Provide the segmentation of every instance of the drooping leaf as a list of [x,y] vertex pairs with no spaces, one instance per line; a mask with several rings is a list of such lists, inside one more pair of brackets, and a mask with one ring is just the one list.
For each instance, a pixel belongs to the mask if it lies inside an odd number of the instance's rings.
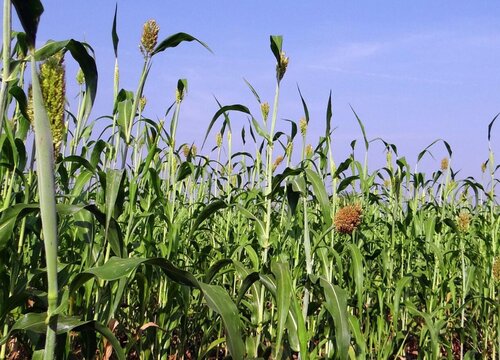
[[226,332],[227,345],[230,353],[233,359],[244,359],[245,351],[245,347],[241,333],[241,327],[238,309],[227,293],[222,287],[214,285],[206,284],[199,282],[200,286],[209,307],[214,311],[221,315]]
[[229,111],[236,111],[251,115],[251,114],[248,108],[244,106],[239,104],[234,104],[236,105],[229,105],[221,107],[214,115],[208,126],[202,145],[202,149],[204,145],[213,126],[218,118],[222,115]]
[[288,316],[292,295],[293,297],[291,274],[287,264],[280,262],[271,262],[271,268],[276,280],[277,291],[276,296],[278,316],[278,322],[277,324],[275,345],[276,349],[276,358],[279,358],[281,344],[285,331],[286,321]]
[[172,35],[165,39],[159,43],[151,54],[152,56],[165,50],[171,48],[178,46],[181,42],[187,42],[196,41],[204,47],[209,51],[212,52],[208,45],[194,37],[186,33],[181,32]]
[[26,34],[27,41],[28,47],[33,48],[35,47],[36,38],[39,21],[42,14],[44,10],[42,3],[38,0],[12,0],[12,4],[14,5],[20,21]]
[[282,48],[283,38],[281,35],[271,35],[270,38],[270,45],[272,52],[276,59],[278,65],[279,63],[280,65]]
[[335,334],[335,342],[337,349],[339,359],[348,359],[348,351],[351,337],[349,331],[347,307],[347,292],[336,285],[333,285],[321,276],[320,279],[320,283],[324,291],[325,297],[325,306],[328,311],[334,320]]

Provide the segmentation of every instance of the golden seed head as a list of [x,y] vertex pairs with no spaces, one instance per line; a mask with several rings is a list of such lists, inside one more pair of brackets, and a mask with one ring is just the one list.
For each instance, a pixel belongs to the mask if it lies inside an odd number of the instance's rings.
[[261,110],[264,121],[267,121],[270,109],[270,106],[268,102],[265,102],[261,104]]
[[65,97],[65,75],[64,56],[63,52],[58,52],[40,65],[40,83],[44,102],[51,125],[54,149],[57,152],[63,140],[66,130],[64,119]]
[[481,165],[481,172],[484,174],[486,172],[487,168],[487,163],[485,162],[484,161]]
[[441,160],[441,169],[442,171],[446,171],[448,169],[449,165],[449,159],[446,157]]
[[305,137],[306,136],[308,124],[306,119],[304,118],[306,117],[302,117],[299,121],[299,125],[300,131],[303,137]]
[[463,211],[458,215],[457,220],[457,225],[459,230],[464,233],[468,231],[470,223],[471,217],[470,213]]
[[197,148],[194,144],[190,146],[186,144],[185,144],[182,149],[183,154],[185,158],[194,157],[196,156],[197,152]]
[[384,181],[384,185],[386,188],[390,188],[391,186],[391,180],[389,179],[385,179]]
[[143,111],[147,103],[147,101],[146,97],[142,96],[139,101],[139,108],[141,112]]
[[493,268],[493,275],[494,279],[498,282],[500,282],[500,256],[498,256],[494,259]]
[[222,146],[223,138],[221,133],[219,131],[216,135],[216,145],[219,149]]
[[182,149],[184,157],[188,158],[190,154],[190,149],[189,145],[185,144]]
[[284,158],[282,155],[279,155],[275,160],[272,167],[273,171],[281,164]]
[[354,204],[352,205],[348,205],[343,207],[338,210],[334,218],[334,223],[336,231],[342,234],[351,234],[361,224],[362,216],[362,207],[358,204]]
[[285,54],[285,52],[281,52],[280,57],[280,61],[278,65],[277,63],[277,69],[278,81],[281,81],[284,76],[286,72],[289,61],[289,59]]
[[155,20],[148,20],[143,26],[143,30],[141,38],[140,50],[144,57],[150,57],[156,46],[158,39],[159,27]]
[[311,144],[308,144],[305,149],[306,155],[308,158],[312,157],[313,153],[313,148]]
[[85,77],[83,72],[81,68],[80,67],[76,75],[76,80],[79,85],[83,85],[85,82]]

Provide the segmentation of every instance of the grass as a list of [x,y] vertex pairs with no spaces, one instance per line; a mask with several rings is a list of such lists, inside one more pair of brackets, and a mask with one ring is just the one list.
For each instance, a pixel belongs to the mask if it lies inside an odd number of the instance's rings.
[[[353,155],[336,164],[331,134],[331,96],[326,107],[325,133],[314,147],[305,143],[310,113],[300,92],[305,117],[292,123],[290,134],[277,131],[280,83],[285,80],[288,63],[281,36],[270,36],[270,48],[276,60],[275,99],[271,105],[261,100],[256,90],[248,84],[257,101],[255,113],[242,104],[223,105],[211,118],[205,137],[215,136],[216,147],[204,155],[193,145],[175,143],[188,80],[178,80],[176,95],[165,117],[156,122],[144,116],[148,104],[141,91],[153,69],[151,59],[166,49],[191,41],[209,47],[189,34],[177,33],[159,42],[157,23],[146,23],[141,43],[144,65],[136,92],[121,89],[116,75],[112,113],[98,120],[109,124],[99,136],[94,131],[90,111],[95,98],[98,74],[90,45],[73,40],[48,43],[36,49],[36,27],[43,10],[39,2],[12,1],[25,29],[24,36],[10,30],[10,11],[4,11],[3,79],[0,97],[2,108],[0,214],[0,320],[2,333],[0,358],[119,359],[261,358],[414,359],[497,359],[500,351],[500,301],[499,207],[495,187],[498,182],[490,135],[496,118],[488,126],[489,159],[483,164],[484,181],[457,178],[452,166],[452,151],[447,142],[438,140],[422,151],[413,170],[394,144],[384,142],[387,158],[383,169],[368,169],[370,145],[361,120],[353,110],[364,137],[365,156],[362,163]],[[54,121],[53,111],[60,109],[52,93],[64,101],[65,81],[38,81],[38,75],[63,56],[76,59],[81,68],[77,83],[81,89],[76,108],[66,103],[64,121]],[[230,118],[236,112],[248,117],[245,142],[255,144],[255,153],[233,152],[239,143]],[[449,156],[429,175],[418,171],[418,162],[438,145],[444,145]],[[25,69],[31,59],[31,82],[26,81]],[[112,40],[117,55],[118,41],[114,24]],[[301,159],[292,162],[294,151]]]

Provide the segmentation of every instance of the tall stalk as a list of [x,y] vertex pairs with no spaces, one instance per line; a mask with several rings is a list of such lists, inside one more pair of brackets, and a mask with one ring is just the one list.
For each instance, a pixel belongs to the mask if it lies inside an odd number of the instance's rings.
[[0,89],[0,135],[2,134],[3,124],[4,117],[6,116],[7,108],[6,104],[7,96],[7,87],[8,83],[7,80],[10,74],[10,62],[11,40],[11,0],[4,0],[3,13],[3,35],[2,70],[2,81]]
[[44,359],[51,359],[55,357],[56,341],[56,334],[58,319],[55,314],[58,304],[57,254],[58,250],[57,239],[56,202],[55,195],[53,145],[51,129],[47,113],[45,109],[36,66],[35,54],[34,47],[31,50],[31,65],[33,96],[35,141],[36,151],[36,161],[42,229],[46,260],[48,287],[47,297],[48,303],[47,324],[48,322],[46,337]]

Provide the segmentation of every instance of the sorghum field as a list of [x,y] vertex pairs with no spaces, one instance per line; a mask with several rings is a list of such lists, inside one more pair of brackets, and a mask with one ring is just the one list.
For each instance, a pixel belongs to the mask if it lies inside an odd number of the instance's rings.
[[[298,98],[304,109],[303,119],[289,122],[289,133],[277,131],[280,85],[285,78],[288,62],[280,36],[270,36],[270,55],[276,58],[275,98],[271,103],[262,102],[256,90],[248,84],[257,101],[251,106],[221,104],[216,114],[207,114],[207,138],[217,140],[214,149],[175,142],[188,80],[180,79],[165,116],[156,122],[141,115],[148,104],[141,91],[153,70],[151,59],[176,46],[198,46],[200,52],[210,50],[205,43],[183,32],[158,40],[159,27],[154,20],[144,24],[140,47],[145,61],[135,92],[119,88],[119,62],[116,58],[114,98],[108,100],[113,112],[95,119],[90,113],[96,94],[98,74],[91,45],[73,40],[36,44],[36,30],[43,8],[38,0],[4,0],[2,78],[0,94],[1,124],[0,310],[1,338],[0,359],[257,359],[498,359],[500,355],[500,294],[499,205],[495,190],[499,180],[491,146],[494,118],[487,128],[490,157],[482,164],[483,180],[457,178],[452,166],[452,148],[441,139],[425,148],[411,166],[392,144],[384,142],[387,163],[382,169],[368,170],[370,145],[361,120],[356,116],[364,142],[352,142],[353,154],[342,162],[334,162],[331,97],[325,107],[325,133],[313,146],[305,143],[309,119],[307,104],[299,91]],[[418,171],[418,162],[439,146],[449,152],[430,175]],[[81,87],[79,98],[67,104],[65,90],[67,82]],[[77,61],[82,70],[77,74],[64,74],[66,61]],[[19,16],[24,32],[11,30],[11,16]],[[254,144],[254,153],[233,151],[243,143]],[[248,123],[230,123],[235,113],[248,117]],[[114,25],[110,38],[117,54],[118,39]],[[364,149],[365,157],[354,157],[356,147]],[[97,131],[94,124],[107,124]]]

